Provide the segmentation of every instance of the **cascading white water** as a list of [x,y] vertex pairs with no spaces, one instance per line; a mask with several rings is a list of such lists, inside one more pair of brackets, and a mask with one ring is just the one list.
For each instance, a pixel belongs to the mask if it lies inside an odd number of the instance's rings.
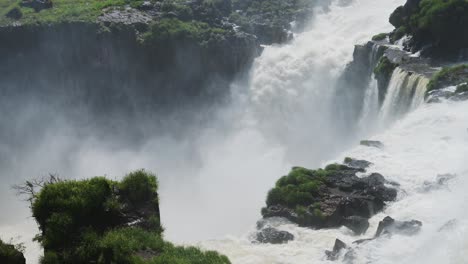
[[398,67],[394,71],[390,80],[385,98],[379,116],[379,122],[381,127],[386,125],[397,119],[410,110],[414,109],[424,102],[424,96],[427,89],[427,85],[429,82],[428,78],[420,74],[409,72]]
[[[367,171],[382,173],[388,180],[398,182],[400,186],[397,201],[389,204],[383,212],[371,218],[369,230],[363,236],[355,236],[347,228],[320,230],[312,230],[298,227],[292,224],[279,224],[279,229],[289,231],[295,236],[295,240],[283,245],[252,244],[247,238],[228,238],[224,240],[206,242],[201,245],[206,248],[215,249],[227,254],[236,263],[274,264],[305,263],[337,263],[326,260],[324,250],[331,249],[336,238],[341,239],[355,250],[355,263],[400,263],[405,264],[424,263],[437,264],[441,263],[464,264],[468,255],[468,207],[466,203],[468,183],[468,165],[465,160],[468,155],[468,135],[467,131],[468,117],[468,102],[445,102],[440,104],[423,105],[381,134],[376,135],[373,139],[382,141],[385,145],[384,149],[371,148],[360,146],[345,152],[335,161],[340,162],[346,156],[368,160],[374,163]],[[424,222],[421,232],[414,236],[394,235],[390,237],[384,237],[357,246],[351,243],[355,240],[372,237],[376,230],[378,224],[387,214],[401,221],[415,219]],[[426,187],[436,182],[436,176],[449,173],[457,176],[446,186],[437,186],[431,190]]]

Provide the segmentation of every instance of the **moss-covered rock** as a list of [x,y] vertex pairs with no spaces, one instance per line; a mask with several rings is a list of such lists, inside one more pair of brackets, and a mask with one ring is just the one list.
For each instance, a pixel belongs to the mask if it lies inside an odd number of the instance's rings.
[[5,243],[4,242],[0,240],[0,263],[5,264],[25,264],[26,262],[25,258],[22,251],[20,247],[13,245]]
[[374,74],[378,84],[379,94],[379,102],[382,103],[387,89],[392,76],[393,72],[398,65],[399,64],[394,63],[386,56],[382,56],[374,69]]
[[373,41],[381,41],[386,39],[388,35],[388,33],[379,33],[381,34],[374,35],[372,38]]
[[450,86],[458,85],[463,83],[468,82],[468,64],[464,64],[451,67],[446,67],[434,75],[431,79],[428,85],[428,92]]
[[464,0],[408,0],[406,4],[397,8],[390,17],[390,22],[395,26],[396,30],[392,39],[397,39],[402,35],[407,34],[412,36],[409,46],[416,51],[426,46],[424,54],[432,56],[447,56],[456,55],[468,46],[468,31],[464,30],[468,25],[468,1]]
[[289,174],[279,179],[274,188],[269,191],[266,201],[267,207],[262,209],[263,218],[276,217],[284,217],[302,226],[317,228],[337,227],[345,224],[348,217],[354,216],[361,217],[366,219],[383,209],[385,202],[395,199],[397,190],[383,186],[387,181],[379,174],[372,174],[368,177],[358,178],[355,173],[366,171],[364,169],[340,164],[330,164],[323,169],[313,170],[299,167],[293,168]]
[[130,264],[183,263],[210,263],[217,264],[230,263],[227,258],[214,252],[203,252],[195,248],[190,248],[177,247],[163,240],[159,211],[158,185],[156,176],[143,170],[139,170],[128,174],[119,182],[100,177],[84,180],[78,180],[57,181],[46,183],[40,191],[32,197],[32,209],[33,215],[39,225],[40,233],[36,238],[44,248],[44,255],[40,264],[68,263],[72,264],[91,263],[126,263]]

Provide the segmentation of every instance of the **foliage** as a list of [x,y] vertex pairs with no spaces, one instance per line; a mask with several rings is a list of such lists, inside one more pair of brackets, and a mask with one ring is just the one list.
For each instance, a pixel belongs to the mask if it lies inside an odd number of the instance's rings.
[[[127,175],[119,182],[100,177],[82,180],[36,181],[28,181],[26,190],[36,182],[40,182],[40,190],[34,189],[34,194],[31,199],[33,215],[39,225],[41,233],[37,238],[46,251],[41,260],[40,264],[50,264],[65,263],[72,264],[91,263],[104,264],[108,263],[131,264],[176,263],[230,263],[227,258],[214,252],[203,252],[196,248],[190,248],[176,247],[163,240],[159,216],[158,183],[155,175],[143,170],[138,170]],[[137,224],[133,223],[136,219]]]
[[386,33],[382,33],[378,34],[372,37],[373,42],[374,41],[378,41],[385,40],[387,38],[388,34]]
[[374,74],[377,76],[387,76],[385,77],[391,76],[393,72],[397,66],[397,64],[392,63],[386,56],[382,56],[374,70]]
[[430,81],[427,88],[428,92],[434,90],[454,85],[457,85],[468,81],[468,64],[464,64],[451,67],[446,67],[444,68],[433,76]]
[[468,32],[465,30],[468,26],[468,0],[422,0],[420,1],[412,1],[419,4],[411,4],[410,1],[404,6],[399,7],[391,14],[390,21],[398,30],[399,35],[409,34],[413,36],[413,41],[420,46],[430,44],[438,48],[446,49],[447,52],[449,48],[456,49],[462,48],[468,46]]
[[14,245],[5,243],[1,240],[0,241],[0,263],[13,264],[24,264],[25,260],[22,252],[24,249],[22,245],[23,244],[18,245]]
[[266,202],[268,206],[275,205],[284,205],[293,208],[308,206],[314,202],[314,195],[316,195],[320,187],[328,174],[327,170],[311,170],[300,167],[294,167],[287,176],[284,176],[277,181],[275,188],[269,191]]

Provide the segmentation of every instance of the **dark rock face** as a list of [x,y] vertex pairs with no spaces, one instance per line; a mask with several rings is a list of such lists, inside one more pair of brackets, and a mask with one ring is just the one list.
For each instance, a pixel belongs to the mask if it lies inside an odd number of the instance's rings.
[[7,12],[5,16],[9,18],[11,18],[17,20],[21,18],[22,17],[22,13],[20,9],[16,7],[14,8],[13,8],[9,11]]
[[349,216],[351,217],[346,217],[343,221],[343,225],[352,230],[356,235],[360,235],[365,233],[369,227],[369,224],[368,219],[367,219],[363,217],[355,216]]
[[468,34],[466,30],[460,30],[468,27],[468,3],[465,1],[444,1],[430,0],[422,2],[419,0],[408,0],[405,5],[398,7],[390,17],[390,22],[394,25],[396,29],[392,34],[401,37],[406,34],[411,35],[411,39],[407,44],[407,48],[413,51],[422,50],[422,54],[425,56],[441,58],[445,59],[449,57],[453,59],[457,59],[461,60],[466,59],[466,48],[468,45]]
[[22,252],[17,249],[14,245],[7,244],[3,242],[0,239],[0,263],[5,264],[25,264],[26,262],[25,258]]
[[332,251],[327,250],[325,252],[328,260],[334,261],[338,259],[340,252],[349,247],[344,242],[336,238],[334,246],[332,250]]
[[384,148],[384,144],[382,142],[378,141],[366,140],[362,140],[361,142],[360,140],[360,145],[371,147],[380,148],[380,149]]
[[396,197],[397,193],[396,189],[390,188],[385,186],[386,181],[382,175],[375,173],[369,176],[361,178],[357,177],[356,173],[365,171],[361,169],[352,168],[344,165],[334,165],[333,170],[327,170],[327,176],[323,179],[323,184],[313,195],[315,202],[301,211],[296,210],[297,205],[271,204],[262,210],[262,213],[265,218],[274,217],[283,217],[302,226],[316,228],[323,228],[338,227],[344,225],[348,226],[357,233],[365,232],[368,226],[365,220],[383,209],[386,201],[393,201]]
[[41,10],[51,8],[53,7],[53,4],[51,0],[23,0],[20,4],[21,6],[33,8],[36,12],[39,12]]
[[294,240],[294,235],[286,231],[281,231],[271,227],[266,227],[258,232],[256,236],[256,240],[261,243],[279,244],[283,244],[288,242]]
[[345,158],[344,162],[347,166],[359,169],[365,169],[372,165],[372,163],[368,161],[364,160],[359,160],[347,157],[348,158]]
[[375,235],[375,237],[378,237],[385,234],[396,234],[413,235],[419,232],[422,226],[422,222],[418,221],[419,220],[403,221],[397,221],[392,218],[388,216],[383,219],[383,220],[379,222],[379,225]]

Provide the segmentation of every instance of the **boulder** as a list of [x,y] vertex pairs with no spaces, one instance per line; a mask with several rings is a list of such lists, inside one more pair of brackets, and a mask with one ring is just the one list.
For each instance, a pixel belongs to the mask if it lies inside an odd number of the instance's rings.
[[371,147],[380,148],[380,149],[384,148],[384,144],[383,143],[379,141],[367,140],[362,140],[361,142],[360,140],[360,145]]
[[385,234],[396,234],[413,235],[419,232],[422,226],[422,222],[418,221],[419,220],[403,221],[397,221],[392,218],[388,216],[381,221],[379,223],[375,237],[378,237]]
[[328,166],[323,170],[309,170],[302,168],[294,168],[292,172],[278,181],[276,187],[269,192],[267,199],[267,207],[262,209],[263,218],[283,217],[301,226],[315,228],[331,228],[345,225],[358,234],[364,233],[368,226],[366,220],[383,209],[386,202],[395,200],[397,193],[396,189],[386,186],[386,181],[382,175],[375,173],[361,178],[355,175],[363,169],[354,168],[343,165],[333,164]]
[[368,161],[364,160],[359,160],[348,157],[347,156],[344,160],[344,164],[350,167],[361,169],[365,169],[372,165],[372,163]]
[[19,4],[23,7],[28,7],[32,8],[37,12],[39,12],[41,10],[51,8],[53,7],[53,4],[51,0],[24,0]]
[[275,228],[271,227],[267,227],[256,233],[256,241],[261,242],[259,243],[279,244],[283,244],[288,242],[294,240],[294,235],[286,231],[281,231]]
[[23,15],[21,11],[18,7],[15,7],[13,8],[5,14],[6,17],[17,20],[21,19],[22,15]]
[[348,248],[346,244],[342,241],[338,239],[336,239],[335,242],[333,249],[331,251],[327,250],[325,252],[326,255],[328,260],[334,261],[338,259],[340,252],[344,249]]
[[353,231],[356,235],[360,235],[365,233],[369,227],[369,224],[368,219],[358,216],[350,216],[343,219],[343,225]]

